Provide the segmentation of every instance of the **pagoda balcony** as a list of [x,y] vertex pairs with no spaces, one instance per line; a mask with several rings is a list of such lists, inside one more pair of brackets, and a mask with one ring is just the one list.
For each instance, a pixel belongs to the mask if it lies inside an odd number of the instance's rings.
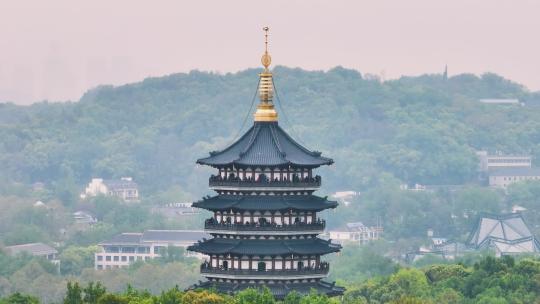
[[289,180],[279,180],[277,179],[273,180],[265,178],[260,178],[256,180],[251,178],[242,179],[237,177],[224,178],[220,176],[211,176],[209,179],[209,185],[211,189],[234,190],[270,190],[315,190],[321,186],[321,177],[317,175],[314,177],[305,177],[307,178],[294,177]]
[[277,234],[275,235],[287,234],[322,233],[324,230],[326,225],[325,220],[319,220],[309,223],[301,223],[303,222],[287,225],[280,225],[269,223],[244,223],[246,224],[236,223],[218,222],[213,218],[205,220],[205,230],[211,233],[216,232],[240,234],[262,234],[266,235],[271,234]]
[[328,263],[324,262],[316,267],[306,267],[299,269],[237,269],[218,267],[211,267],[209,263],[203,263],[200,268],[201,274],[206,277],[226,278],[239,279],[261,279],[265,278],[272,279],[284,279],[288,280],[298,278],[322,278],[327,276],[330,268]]

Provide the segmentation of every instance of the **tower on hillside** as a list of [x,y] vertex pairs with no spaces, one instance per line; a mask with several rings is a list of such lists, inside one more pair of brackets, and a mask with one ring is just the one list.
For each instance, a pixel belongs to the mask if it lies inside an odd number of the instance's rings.
[[278,300],[294,290],[305,295],[313,289],[331,296],[343,294],[344,289],[322,280],[329,274],[330,265],[320,258],[324,255],[340,251],[341,246],[316,237],[325,230],[325,221],[318,217],[318,213],[326,209],[337,207],[337,203],[312,194],[321,186],[321,177],[314,174],[314,170],[323,165],[331,165],[334,160],[321,156],[320,152],[310,151],[291,138],[278,124],[278,116],[273,103],[274,88],[272,74],[269,68],[272,59],[268,52],[268,28],[265,28],[265,51],[261,59],[264,69],[260,76],[258,89],[260,101],[254,116],[254,124],[244,135],[230,146],[218,152],[210,152],[210,156],[197,160],[198,164],[210,166],[218,171],[209,178],[209,187],[218,194],[195,202],[193,206],[211,211],[214,215],[205,221],[205,229],[213,238],[193,244],[187,249],[209,256],[200,268],[201,274],[208,279],[191,288],[212,288],[223,293],[234,293],[250,287],[256,288],[267,286]]

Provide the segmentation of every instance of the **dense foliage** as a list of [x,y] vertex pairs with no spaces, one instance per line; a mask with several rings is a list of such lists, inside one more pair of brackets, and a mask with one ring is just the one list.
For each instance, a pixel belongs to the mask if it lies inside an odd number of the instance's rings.
[[[313,148],[335,158],[336,166],[325,173],[325,184],[329,190],[346,188],[363,189],[376,183],[384,171],[409,184],[455,184],[469,182],[475,178],[477,165],[474,150],[482,148],[510,152],[540,154],[540,123],[536,118],[540,113],[540,108],[533,106],[540,96],[494,74],[485,74],[481,77],[465,74],[446,79],[440,75],[429,75],[382,82],[352,70],[336,68],[324,73],[277,67],[275,71],[276,84],[281,101],[278,105],[281,114],[280,122],[292,135]],[[77,103],[37,103],[30,106],[0,105],[0,180],[28,184],[42,181],[68,202],[92,176],[108,177],[133,176],[142,186],[144,195],[165,191],[176,184],[197,198],[204,189],[208,171],[194,165],[194,160],[210,151],[224,148],[235,136],[249,107],[257,82],[257,70],[247,70],[239,73],[223,75],[199,72],[147,79],[143,82],[119,87],[104,86],[89,91]],[[526,102],[526,106],[505,106],[480,104],[477,98],[517,98]]]
[[[350,284],[349,289],[343,297],[331,298],[313,293],[305,297],[293,292],[282,301],[276,301],[267,289],[259,290],[249,289],[232,296],[217,294],[207,291],[182,291],[177,287],[158,293],[135,289],[130,286],[122,293],[109,293],[102,284],[90,282],[83,287],[76,283],[67,282],[67,290],[63,299],[63,304],[204,304],[272,304],[276,303],[291,304],[319,304],[416,303],[420,304],[481,303],[497,304],[514,303],[538,303],[540,299],[540,259],[523,259],[517,262],[511,256],[498,259],[487,257],[476,263],[471,268],[461,264],[433,265],[420,269],[402,268],[389,275],[377,277],[360,284]],[[15,293],[0,300],[0,304],[35,304],[39,302],[35,297]]]

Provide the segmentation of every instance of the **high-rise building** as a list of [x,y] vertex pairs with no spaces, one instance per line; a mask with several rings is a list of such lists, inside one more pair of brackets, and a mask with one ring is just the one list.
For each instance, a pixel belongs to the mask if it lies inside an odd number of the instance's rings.
[[274,88],[272,74],[269,68],[271,61],[266,41],[266,49],[262,59],[264,70],[261,74],[258,87],[260,102],[254,115],[254,124],[246,133],[230,146],[218,152],[210,152],[210,156],[197,160],[198,164],[210,166],[218,171],[209,178],[209,187],[218,194],[196,202],[192,206],[212,211],[213,216],[205,221],[205,229],[213,238],[191,245],[188,249],[209,256],[201,266],[201,274],[208,279],[191,288],[212,288],[223,293],[235,293],[244,289],[266,287],[278,298],[282,298],[294,290],[302,294],[308,294],[312,289],[331,296],[342,294],[345,289],[324,281],[330,270],[329,264],[320,258],[324,255],[340,251],[341,246],[317,237],[325,228],[325,221],[318,217],[318,212],[337,207],[337,203],[312,194],[321,186],[321,177],[313,174],[316,168],[334,163],[332,159],[321,156],[320,152],[310,151],[291,138],[278,124],[278,116],[273,103]]

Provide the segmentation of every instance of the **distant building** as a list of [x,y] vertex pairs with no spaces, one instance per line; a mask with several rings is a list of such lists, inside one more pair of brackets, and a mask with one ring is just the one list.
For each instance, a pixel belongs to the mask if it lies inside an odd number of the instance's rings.
[[353,223],[346,223],[346,229],[328,231],[326,236],[330,239],[339,243],[347,243],[347,242],[364,244],[370,241],[377,240],[379,239],[384,229],[380,226],[375,226],[369,227],[360,222]]
[[95,254],[95,270],[107,269],[125,267],[136,261],[145,261],[159,256],[162,249],[172,246],[185,248],[200,240],[210,236],[202,231],[176,230],[148,230],[142,233],[123,233],[118,235],[107,241],[100,243],[100,251]]
[[353,198],[360,195],[360,192],[353,191],[349,190],[350,191],[338,191],[333,194],[332,193],[332,197],[338,200],[346,206],[348,206]]
[[415,251],[409,252],[405,254],[405,260],[407,263],[411,263],[411,264],[427,256],[432,256],[437,257],[441,259],[446,259],[446,258],[443,252],[439,251],[429,250],[424,250],[420,249]]
[[490,154],[486,151],[477,151],[476,153],[478,157],[480,162],[479,167],[481,172],[487,172],[493,170],[505,168],[532,168],[532,160],[531,156],[525,155],[506,155],[499,153],[494,154]]
[[81,196],[82,199],[88,196],[92,196],[103,195],[119,197],[126,202],[135,202],[139,200],[139,196],[138,185],[133,181],[131,177],[123,177],[118,180],[106,180],[99,178],[93,178]]
[[77,211],[73,213],[73,218],[75,222],[75,224],[84,225],[91,225],[97,223],[97,219],[90,213],[86,211]]
[[153,207],[150,211],[155,214],[159,214],[165,217],[170,219],[196,215],[200,213],[199,209],[192,207],[192,203],[171,203],[163,206]]
[[487,99],[479,99],[479,102],[486,104],[490,104],[507,105],[519,105],[521,104],[519,100],[517,99],[504,99],[494,98],[491,98]]
[[424,185],[419,184],[415,184],[412,186],[407,185],[409,184],[401,184],[400,186],[400,190],[417,191],[426,191],[426,186]]
[[468,240],[468,245],[476,249],[483,249],[487,248],[494,249],[497,256],[518,254],[525,253],[536,253],[540,252],[540,244],[538,240],[533,234],[525,222],[522,216],[518,212],[513,214],[497,215],[485,215],[480,217]]
[[11,256],[15,256],[22,253],[26,253],[38,257],[42,257],[46,259],[55,264],[59,264],[58,256],[58,251],[54,248],[48,245],[41,243],[27,243],[29,244],[24,244],[9,246],[5,247],[5,252]]
[[489,173],[489,186],[494,187],[505,188],[510,184],[522,181],[533,180],[540,180],[540,168],[531,168],[523,167],[521,168],[507,168],[495,170]]

